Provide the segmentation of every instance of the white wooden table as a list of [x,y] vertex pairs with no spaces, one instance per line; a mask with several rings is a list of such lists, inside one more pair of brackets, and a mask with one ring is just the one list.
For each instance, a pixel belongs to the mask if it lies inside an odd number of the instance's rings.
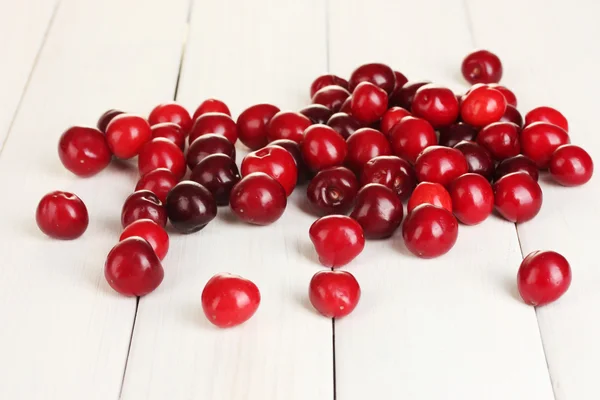
[[[232,222],[222,207],[216,220],[198,234],[172,236],[171,250],[165,261],[165,280],[158,290],[138,301],[115,294],[103,279],[103,262],[120,232],[119,215],[122,202],[135,185],[136,170],[112,167],[91,179],[78,179],[63,168],[56,153],[57,138],[72,124],[93,124],[104,110],[115,107],[146,115],[154,105],[175,98],[192,111],[207,96],[225,100],[235,116],[251,103],[270,102],[294,111],[308,103],[308,88],[313,78],[327,71],[346,76],[360,63],[384,61],[414,80],[426,78],[460,91],[467,87],[459,72],[461,59],[476,46],[499,53],[505,68],[503,83],[516,92],[521,112],[539,105],[555,106],[569,117],[571,139],[600,160],[600,137],[597,125],[600,87],[599,4],[595,1],[493,0],[219,0],[0,0],[0,181],[3,189],[0,212],[0,399],[305,400],[425,399],[490,400],[583,400],[600,398],[600,270],[597,259],[600,189],[597,176],[583,188],[565,189],[543,180],[544,204],[538,218],[517,227],[495,216],[476,227],[461,226],[458,242],[449,254],[434,260],[421,260],[407,254],[399,235],[388,241],[368,242],[365,251],[348,268],[360,281],[364,295],[354,314],[335,323],[316,314],[307,302],[308,281],[319,268],[306,233],[314,218],[299,209],[304,194],[295,193],[283,218],[271,227],[255,228]],[[257,282],[264,299],[256,316],[240,328],[221,330],[211,327],[201,314],[200,293],[209,276],[222,271],[236,272]],[[574,278],[572,288],[558,303],[536,310],[523,304],[516,293],[515,277],[522,255],[537,249],[554,249],[571,261]],[[92,222],[82,238],[71,243],[46,239],[35,227],[34,212],[39,197],[52,189],[75,191],[87,204]]]

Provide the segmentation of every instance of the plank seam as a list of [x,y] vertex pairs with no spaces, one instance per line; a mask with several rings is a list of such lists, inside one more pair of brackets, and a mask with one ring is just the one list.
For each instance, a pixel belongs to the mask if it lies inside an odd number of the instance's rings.
[[463,0],[463,7],[465,11],[465,14],[467,22],[467,27],[471,40],[471,46],[476,47],[475,35],[474,32],[471,14],[468,0]]
[[130,354],[132,345],[133,339],[136,323],[138,312],[139,307],[140,297],[136,297],[136,303],[133,321],[132,324],[130,338],[128,346],[128,350],[127,350],[125,363],[122,376],[122,381],[120,387],[119,394],[118,398],[121,399],[125,380],[128,364]]

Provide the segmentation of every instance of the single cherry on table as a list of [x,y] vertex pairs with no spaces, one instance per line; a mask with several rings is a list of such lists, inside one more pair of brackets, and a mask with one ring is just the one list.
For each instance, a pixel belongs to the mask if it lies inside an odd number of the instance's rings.
[[105,135],[97,129],[84,127],[71,127],[62,134],[59,140],[58,151],[61,162],[67,169],[76,175],[83,177],[90,177],[100,172],[108,166],[112,158],[112,153],[107,143]]
[[579,146],[569,145],[564,145],[557,148],[552,155],[549,166],[550,175],[555,181],[564,186],[577,186],[587,183],[592,177],[594,168],[593,161],[589,154]]
[[169,248],[169,237],[165,229],[150,219],[140,219],[128,225],[123,231],[120,236],[119,241],[123,241],[125,239],[131,237],[140,237],[148,242],[158,257],[162,261],[165,257]]
[[441,207],[451,212],[453,211],[452,200],[450,195],[446,188],[438,183],[426,182],[422,182],[417,185],[409,199],[407,206],[407,212],[410,213],[417,207],[423,204],[429,204]]
[[122,208],[121,219],[122,226],[124,228],[135,221],[141,219],[149,219],[155,222],[162,227],[166,226],[167,218],[167,212],[158,196],[149,190],[138,190],[127,197]]
[[256,150],[265,146],[268,142],[268,125],[271,120],[280,110],[278,107],[270,104],[263,103],[254,105],[243,111],[238,117],[237,121],[238,135],[241,142],[252,150]]
[[428,147],[432,146],[437,144],[437,137],[435,132],[430,123],[423,119],[407,116],[393,126],[389,133],[389,137],[393,152],[398,156],[414,164],[419,154]]
[[180,126],[174,123],[168,122],[164,122],[166,123],[161,123],[151,126],[152,139],[159,138],[164,138],[172,142],[178,146],[182,151],[185,149],[186,135]]
[[287,195],[282,185],[270,176],[262,172],[257,172],[244,176],[232,189],[230,195],[230,207],[232,211],[239,219],[250,224],[259,225],[268,225],[278,220],[283,214],[287,205]]
[[442,255],[448,252],[454,245],[458,236],[458,222],[451,212],[446,209],[429,204],[422,204],[409,212],[402,226],[402,233],[405,245],[410,252],[421,258],[434,258]]
[[190,181],[182,181],[175,186],[168,194],[165,205],[169,219],[173,227],[179,232],[185,234],[196,232],[202,229],[217,216],[217,204],[211,192],[206,188],[196,182]]
[[525,222],[534,218],[539,212],[541,208],[543,199],[542,191],[539,185],[530,175],[525,172],[516,172],[504,176],[494,183],[493,187],[495,199],[495,206],[499,213],[506,219],[512,222],[519,223]]
[[391,146],[384,134],[372,128],[361,128],[347,139],[347,143],[348,153],[346,159],[347,166],[358,174],[360,174],[365,164],[372,159],[379,156],[388,156],[392,154]]
[[346,158],[348,152],[346,140],[331,127],[324,125],[312,125],[304,132],[304,139],[300,144],[302,153],[307,166],[313,171],[318,171],[330,167],[342,165]]
[[139,154],[143,146],[152,139],[152,134],[150,126],[146,120],[139,116],[128,114],[120,114],[113,118],[106,129],[106,139],[111,152],[117,157],[123,159],[129,159]]
[[448,186],[454,179],[468,172],[468,165],[464,155],[457,149],[440,146],[430,146],[423,151],[418,157],[415,163],[415,171],[417,178],[420,182],[429,182],[438,183],[444,186]]
[[452,182],[449,188],[449,193],[452,199],[452,206],[453,212],[457,219],[464,224],[469,225],[475,225],[484,221],[492,212],[494,208],[494,193],[491,185],[488,180],[479,174],[468,173],[459,177]]
[[186,134],[190,131],[193,122],[188,111],[182,106],[174,102],[157,105],[151,112],[148,118],[148,121],[151,126],[161,123],[169,122],[178,124]]
[[256,312],[260,304],[261,298],[259,289],[253,282],[240,276],[227,273],[219,273],[211,278],[206,284],[201,295],[202,308],[205,315],[210,322],[220,328],[227,328],[239,325],[250,319]]
[[234,145],[222,135],[214,134],[206,134],[193,141],[189,147],[186,154],[186,162],[190,169],[192,169],[206,157],[215,154],[224,154],[235,160],[236,158],[236,150]]
[[364,165],[360,179],[361,186],[364,186],[370,183],[376,183],[381,184],[393,190],[401,200],[408,198],[412,192],[416,184],[416,178],[414,169],[408,161],[396,156],[379,156],[372,159]]
[[300,143],[304,140],[304,133],[306,129],[312,125],[312,121],[301,113],[289,111],[280,111],[273,116],[267,126],[267,138],[268,142],[274,141],[280,139],[288,139]]
[[165,168],[158,168],[147,173],[140,178],[135,188],[136,191],[147,190],[153,193],[164,203],[169,192],[180,180],[169,170]]
[[214,197],[218,206],[228,205],[231,191],[233,187],[240,179],[240,174],[237,166],[234,161],[229,156],[222,154],[214,154],[205,158],[194,167],[190,176],[190,180],[199,183],[210,191]]
[[187,168],[185,157],[180,148],[172,142],[164,138],[157,138],[151,140],[142,147],[138,157],[138,167],[140,175],[145,175],[154,170],[161,168],[165,168],[172,172],[177,179],[181,179],[185,175]]
[[384,185],[373,183],[365,186],[357,193],[356,200],[356,204],[350,216],[360,224],[363,229],[365,238],[370,239],[381,239],[390,237],[401,224],[403,216],[403,206],[399,197],[390,189]]
[[231,113],[228,107],[223,101],[214,98],[210,98],[203,101],[197,108],[193,114],[192,120],[195,121],[199,117],[204,114],[213,112],[225,114],[231,116]]
[[40,230],[45,234],[53,238],[64,240],[71,240],[80,237],[88,227],[89,219],[87,208],[81,199],[76,195],[72,193],[61,191],[54,191],[43,196],[38,205],[36,211],[36,222]]
[[320,263],[329,268],[337,268],[347,264],[357,257],[364,250],[365,240],[363,230],[359,223],[349,217],[341,215],[329,215],[321,218],[315,221],[311,226],[309,230],[309,235],[317,253]]
[[481,83],[498,83],[502,77],[503,69],[500,59],[492,52],[485,50],[478,50],[467,55],[463,61],[461,69],[463,75],[468,82],[472,84]]
[[234,145],[238,138],[238,132],[237,125],[229,115],[222,113],[214,112],[210,112],[202,115],[195,120],[190,131],[188,139],[190,144],[194,142],[198,138],[204,135],[211,134],[218,134],[223,136]]
[[307,188],[307,197],[310,204],[317,213],[321,215],[340,214],[345,214],[352,209],[356,196],[360,187],[359,183],[354,173],[345,167],[332,167],[319,171],[310,182]]
[[527,304],[535,306],[542,306],[555,301],[561,297],[568,289],[571,283],[572,277],[571,267],[565,257],[558,253],[553,251],[534,251],[527,256],[520,265],[517,276],[518,289],[523,301]]
[[495,164],[490,153],[485,148],[474,142],[465,140],[460,142],[453,147],[460,151],[465,157],[468,167],[468,172],[475,173],[481,175],[490,181],[494,178]]
[[411,111],[414,116],[422,118],[426,120],[435,128],[439,128],[450,125],[456,122],[459,114],[459,105],[455,94],[450,89],[434,84],[428,84],[421,87],[416,91],[413,99]]
[[355,277],[348,272],[339,270],[335,271],[318,271],[312,278],[309,285],[309,299],[314,308],[321,314],[328,318],[340,318],[346,316],[352,312],[358,304],[361,294],[360,287]]
[[281,147],[274,145],[270,145],[259,150],[249,153],[243,160],[241,164],[241,173],[243,177],[255,172],[263,172],[275,179],[283,186],[288,196],[292,193],[296,185],[298,176],[298,171],[296,163],[292,155],[288,151]]

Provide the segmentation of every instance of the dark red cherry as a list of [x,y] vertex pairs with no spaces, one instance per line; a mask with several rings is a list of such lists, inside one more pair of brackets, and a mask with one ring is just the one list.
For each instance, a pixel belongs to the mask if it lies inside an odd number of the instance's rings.
[[499,122],[511,122],[517,125],[521,128],[523,127],[523,118],[518,110],[514,107],[510,105],[507,105],[505,112],[501,119],[500,118]]
[[347,139],[348,154],[346,160],[347,166],[359,175],[362,170],[363,166],[374,157],[391,155],[391,146],[384,134],[374,129],[368,128],[362,128],[357,131]]
[[373,183],[365,186],[359,191],[356,197],[356,205],[350,216],[360,224],[367,239],[380,239],[390,237],[400,225],[403,217],[403,206],[401,201],[397,195],[390,189],[385,186]]
[[396,106],[401,107],[407,110],[411,110],[413,99],[417,90],[421,87],[432,82],[426,81],[411,82],[409,81],[400,88],[396,88],[390,96],[388,103],[388,107]]
[[345,139],[348,139],[354,132],[363,127],[361,123],[353,117],[345,113],[340,112],[332,115],[330,119],[327,121],[327,125],[334,129],[338,133]]
[[253,151],[263,147],[268,143],[267,132],[267,128],[270,121],[280,110],[276,106],[269,104],[258,104],[250,107],[243,111],[239,116],[237,120],[238,135],[241,142]]
[[310,99],[321,89],[327,86],[335,85],[343,88],[348,90],[348,81],[335,75],[331,74],[323,75],[315,79],[311,85],[310,90]]
[[224,136],[216,134],[208,134],[200,137],[193,141],[189,147],[186,154],[186,162],[190,169],[192,169],[205,158],[213,154],[224,154],[235,160],[236,158],[236,153],[235,146],[228,140]]
[[281,139],[287,139],[292,140],[298,143],[302,142],[304,138],[304,131],[313,124],[309,118],[297,112],[285,111],[281,111],[273,116],[267,127],[267,138],[269,142]]
[[572,145],[563,145],[555,150],[551,158],[549,166],[549,170],[552,177],[555,181],[564,186],[577,186],[587,183],[592,177],[594,168],[592,159],[588,153],[580,147]]
[[428,84],[421,87],[417,90],[413,99],[411,111],[414,116],[422,118],[428,121],[435,128],[447,126],[454,123],[457,119],[459,112],[459,107],[457,99],[454,93],[450,89],[434,84]]
[[520,142],[519,138],[521,130],[517,125],[509,122],[497,122],[486,126],[481,130],[477,136],[477,143],[489,151],[493,158],[499,161],[518,155],[520,152]]
[[110,109],[105,112],[105,113],[101,115],[97,123],[97,127],[100,132],[105,133],[108,125],[115,117],[119,115],[124,114],[124,112],[116,109]]
[[437,137],[433,128],[427,121],[419,118],[409,116],[404,118],[390,130],[389,137],[393,152],[398,156],[412,163],[416,161],[418,155],[426,148],[437,144]]
[[172,142],[176,145],[183,151],[185,147],[185,143],[186,135],[178,124],[173,123],[169,122],[157,124],[151,127],[152,139],[159,138],[163,138],[168,140]]
[[141,150],[138,157],[138,167],[139,171],[142,176],[158,168],[165,168],[171,171],[177,179],[181,179],[185,174],[187,169],[185,157],[180,148],[172,142],[164,138],[156,138],[147,143]]
[[311,179],[312,174],[304,161],[299,144],[291,140],[285,139],[282,139],[271,142],[270,145],[275,146],[279,146],[283,148],[289,152],[293,157],[296,164],[298,170],[298,174],[297,185],[302,184]]
[[464,77],[470,84],[483,83],[498,83],[502,77],[503,71],[502,64],[498,56],[486,50],[481,50],[470,53],[463,61],[461,69]]
[[519,293],[526,304],[537,306],[542,306],[553,302],[559,299],[569,288],[572,280],[571,268],[565,257],[558,253],[553,251],[534,251],[525,257],[518,270],[517,279]]
[[196,182],[190,181],[182,181],[175,186],[168,195],[165,204],[169,220],[174,228],[181,233],[187,234],[196,232],[204,228],[208,223],[214,219],[217,213],[217,205],[213,196],[209,190]]
[[360,83],[365,82],[371,83],[381,88],[389,95],[393,90],[396,84],[394,71],[387,65],[379,63],[363,64],[353,71],[349,80],[349,89],[352,93]]
[[197,108],[194,113],[192,118],[194,121],[199,117],[207,113],[222,113],[231,116],[231,113],[227,105],[223,102],[219,100],[210,98],[203,101]]
[[334,85],[330,86],[327,86],[323,88],[316,92],[312,98],[312,104],[319,104],[325,106],[333,112],[338,112],[345,100],[350,96],[350,92],[342,87]]
[[321,215],[336,214],[345,214],[352,208],[357,193],[359,189],[359,184],[357,179],[353,172],[344,167],[332,167],[319,171],[311,181],[307,189],[307,198],[314,209]]
[[458,222],[451,212],[443,208],[428,204],[422,204],[409,213],[406,218],[402,227],[402,233],[405,244],[408,250],[417,256],[423,258],[434,258],[442,255],[448,252],[454,245],[458,236]]
[[158,168],[147,173],[140,178],[135,188],[136,191],[145,190],[151,191],[153,193],[164,203],[169,192],[179,181],[177,177],[169,170],[165,168]]
[[352,95],[351,108],[352,114],[356,119],[365,124],[370,124],[379,120],[386,112],[388,105],[388,97],[385,91],[379,87],[369,82],[361,82],[354,90]]
[[329,119],[333,114],[331,110],[325,106],[321,104],[313,104],[303,108],[299,112],[310,119],[313,124],[326,124]]
[[468,172],[468,166],[464,155],[457,149],[440,146],[431,146],[422,152],[417,159],[415,163],[415,171],[417,178],[420,182],[429,182],[438,183],[446,187],[456,178]]
[[112,154],[107,143],[105,135],[97,129],[82,127],[71,127],[62,134],[59,140],[58,151],[61,162],[67,169],[76,175],[83,177],[89,177],[98,173],[108,166],[112,158]]
[[300,145],[303,156],[307,166],[313,171],[317,171],[334,166],[342,165],[345,160],[347,153],[347,144],[343,137],[330,127],[325,125],[312,125],[304,132],[304,139]]
[[449,147],[455,147],[455,145],[464,140],[469,141],[474,141],[477,135],[478,130],[471,126],[465,123],[459,122],[440,129],[439,141],[439,145]]
[[464,122],[476,127],[482,127],[498,121],[502,118],[506,109],[506,100],[500,92],[486,86],[482,86],[471,90],[465,95],[461,104],[461,117]]
[[148,118],[148,123],[152,126],[161,123],[170,122],[178,124],[186,134],[190,131],[193,122],[188,111],[182,106],[173,102],[160,104],[152,110]]
[[395,83],[394,90],[400,89],[402,87],[408,82],[408,80],[405,75],[398,71],[394,71],[395,79]]
[[495,180],[499,180],[503,176],[516,172],[524,172],[528,174],[536,181],[538,181],[539,174],[538,169],[536,165],[532,160],[527,157],[523,155],[518,155],[513,157],[506,159],[502,161],[497,165],[495,173]]
[[233,145],[237,141],[238,135],[236,123],[233,120],[229,115],[222,113],[216,113],[212,112],[210,113],[205,113],[196,119],[191,129],[189,136],[189,143],[193,143],[198,138],[204,135],[211,134],[218,134],[223,136],[229,140]]
[[87,208],[83,202],[79,197],[72,193],[60,191],[55,191],[45,195],[40,201],[36,210],[36,222],[41,231],[47,235],[53,238],[65,240],[71,240],[79,237],[84,233],[88,226],[89,220]]
[[504,86],[500,85],[496,83],[491,83],[487,85],[489,86],[488,87],[495,89],[501,92],[504,96],[507,102],[507,105],[509,105],[516,109],[517,106],[517,99],[514,93],[509,89]]
[[506,219],[512,222],[519,223],[525,222],[534,218],[539,212],[541,208],[543,199],[542,191],[538,183],[528,174],[524,172],[516,172],[504,176],[494,183],[495,206],[498,212]]
[[407,116],[412,115],[408,111],[400,107],[390,107],[383,116],[380,124],[381,130],[386,136],[389,136],[389,133],[393,126],[398,123],[402,119]]
[[133,222],[140,219],[149,219],[164,227],[167,221],[167,212],[159,198],[155,194],[148,190],[140,190],[131,194],[125,201],[122,209],[121,220],[122,225],[124,228]]
[[233,187],[240,179],[240,174],[234,160],[223,154],[214,154],[205,158],[195,166],[191,173],[190,180],[199,183],[210,191],[214,197],[217,204],[220,206],[229,204],[230,193]]
[[468,141],[462,141],[453,147],[460,151],[465,157],[468,167],[468,172],[481,175],[490,181],[494,178],[495,165],[491,155],[486,149],[474,142]]
[[352,95],[346,99],[342,105],[339,110],[339,112],[344,113],[350,115],[352,115],[351,106],[352,99]]
[[230,206],[233,213],[244,222],[256,225],[267,225],[273,223],[282,216],[287,204],[287,198],[285,190],[281,184],[267,174],[260,172],[256,172],[243,177],[233,188],[230,195]]
[[546,122],[558,126],[568,132],[569,128],[568,122],[565,116],[557,110],[550,107],[545,107],[544,106],[535,108],[528,112],[525,116],[525,125],[527,126],[532,124],[536,122]]
[[522,153],[536,163],[539,169],[544,169],[548,168],[552,155],[557,148],[563,145],[571,143],[568,133],[560,127],[546,122],[538,122],[527,126],[522,130],[520,139]]
[[416,184],[416,178],[413,167],[408,161],[396,156],[379,156],[372,159],[363,166],[360,182],[362,186],[372,183],[376,183],[381,184],[393,190],[401,200],[408,198],[412,192]]
[[494,195],[491,184],[482,176],[477,174],[469,173],[459,177],[452,182],[449,188],[449,193],[452,199],[452,204],[453,212],[458,220],[467,225],[475,225],[484,221],[492,212],[494,208]]

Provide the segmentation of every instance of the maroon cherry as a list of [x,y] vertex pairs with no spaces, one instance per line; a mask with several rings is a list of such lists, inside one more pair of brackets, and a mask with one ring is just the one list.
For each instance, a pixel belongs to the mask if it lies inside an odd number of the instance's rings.
[[388,98],[386,92],[378,86],[368,82],[362,82],[354,89],[351,104],[352,115],[361,122],[366,124],[370,124],[378,120],[383,116],[387,109],[388,103]]
[[438,128],[449,125],[455,122],[459,113],[459,107],[457,99],[455,95],[450,89],[434,84],[428,84],[421,87],[417,90],[413,99],[411,110],[414,116],[422,118],[430,122],[434,128]]
[[232,189],[230,196],[230,206],[233,213],[244,222],[256,225],[267,225],[273,223],[282,216],[287,204],[287,198],[285,190],[281,184],[267,174],[261,172],[257,172],[243,177]]
[[523,118],[518,110],[514,107],[510,105],[507,105],[505,112],[501,119],[500,118],[499,122],[511,122],[517,125],[521,128],[523,127]]
[[475,225],[484,221],[492,212],[494,208],[494,195],[491,184],[482,176],[477,174],[469,173],[459,177],[452,182],[449,188],[449,193],[452,199],[452,204],[453,212],[458,220],[467,225]]
[[397,88],[391,95],[389,99],[389,106],[396,106],[401,107],[407,110],[411,110],[412,106],[413,99],[417,90],[421,87],[430,83],[432,83],[428,81],[420,81],[416,82],[408,82],[400,88]]
[[389,133],[393,126],[398,123],[402,119],[407,116],[412,115],[408,111],[400,107],[390,107],[383,116],[381,122],[381,130],[385,135],[389,136]]
[[183,151],[185,147],[185,143],[186,135],[179,125],[174,123],[168,122],[157,124],[151,127],[152,139],[159,138],[164,138],[172,142],[176,145]]
[[100,132],[105,133],[108,125],[115,117],[119,115],[124,114],[124,112],[116,109],[110,109],[105,112],[105,113],[101,115],[97,123],[97,128]]
[[71,127],[60,136],[58,148],[59,157],[62,163],[68,170],[77,175],[83,177],[89,177],[98,173],[108,166],[112,158],[112,154],[106,141],[106,137],[98,130],[93,128],[79,127]]
[[489,151],[493,158],[499,161],[518,155],[520,152],[520,142],[519,138],[520,134],[520,128],[515,124],[508,122],[497,122],[486,126],[481,130],[477,136],[477,143]]
[[230,193],[233,187],[240,179],[239,171],[234,160],[223,154],[214,154],[205,158],[199,163],[194,168],[191,173],[190,180],[197,182],[209,190],[215,198],[216,203],[220,206],[229,204],[229,199]]
[[318,171],[326,168],[343,164],[347,154],[347,145],[343,137],[330,127],[325,125],[314,125],[305,130],[304,139],[300,145],[304,160],[309,168],[314,171]]
[[189,136],[189,143],[193,143],[198,138],[204,135],[211,134],[218,134],[223,136],[229,140],[233,145],[237,141],[238,135],[236,123],[233,120],[228,114],[211,112],[202,115],[196,119],[191,129]]
[[368,128],[362,128],[357,131],[347,139],[348,154],[346,160],[347,166],[358,174],[362,171],[363,166],[374,157],[391,155],[391,146],[384,134],[374,129]]
[[594,168],[592,159],[588,153],[580,147],[572,145],[563,145],[555,150],[551,158],[549,166],[549,170],[552,177],[555,181],[564,186],[577,186],[587,183],[592,177]]
[[288,196],[292,193],[297,183],[298,171],[296,163],[293,157],[288,151],[281,147],[274,145],[270,145],[259,150],[250,153],[243,158],[240,170],[243,177],[255,172],[263,172],[275,179],[283,186]]
[[512,222],[519,223],[528,221],[534,218],[539,212],[541,208],[543,199],[542,191],[538,183],[528,174],[524,172],[516,172],[504,176],[494,183],[495,206],[499,213],[506,219]]
[[313,124],[326,124],[329,119],[333,114],[332,110],[321,104],[312,104],[298,111],[303,115],[309,118]]
[[86,206],[79,197],[72,193],[60,191],[55,191],[47,194],[40,200],[36,210],[36,222],[40,230],[47,235],[53,238],[64,240],[71,240],[79,237],[86,231],[89,221],[88,212]]
[[267,128],[267,138],[269,142],[280,139],[287,139],[292,140],[298,143],[302,142],[304,138],[304,131],[313,124],[309,118],[297,112],[285,111],[281,111],[274,115],[270,121]]
[[161,123],[170,122],[178,124],[185,133],[189,132],[192,126],[192,120],[187,110],[182,106],[173,102],[157,105],[151,112],[148,118],[148,121],[151,126]]
[[210,98],[211,99],[207,99],[200,104],[195,111],[192,118],[195,121],[199,117],[204,114],[209,113],[222,113],[231,116],[231,113],[227,105],[223,102],[219,100]]
[[485,126],[500,120],[504,114],[506,109],[506,100],[500,91],[485,86],[480,86],[469,91],[464,97],[461,104],[461,117],[464,122],[476,127],[480,127]]
[[408,81],[408,80],[405,75],[398,71],[394,71],[395,79],[395,83],[394,90],[397,90],[403,87]]
[[190,169],[192,169],[205,158],[213,154],[224,154],[235,160],[236,158],[236,153],[235,146],[228,140],[224,136],[216,134],[208,134],[200,137],[193,141],[189,147],[186,156],[186,162]]
[[321,89],[325,87],[333,85],[341,87],[348,90],[348,81],[335,75],[331,74],[326,74],[328,75],[323,75],[316,78],[311,85],[310,90],[310,99]]
[[352,114],[351,107],[352,99],[352,95],[346,99],[342,105],[339,110],[339,112],[344,113],[350,115]]
[[209,190],[196,182],[190,181],[182,181],[175,186],[168,194],[165,205],[169,219],[173,227],[181,233],[187,234],[195,232],[204,228],[208,223],[214,219],[217,213],[217,207],[215,199]]
[[380,156],[372,159],[364,165],[362,172],[360,181],[362,186],[372,183],[376,183],[381,184],[393,190],[401,200],[408,198],[412,192],[416,184],[416,178],[413,167],[405,160],[396,156]]
[[560,127],[546,122],[538,122],[527,126],[522,130],[520,139],[521,143],[522,154],[530,158],[540,169],[544,169],[548,168],[552,155],[557,148],[562,145],[569,144],[570,140],[568,133]]
[[405,244],[408,250],[417,256],[423,258],[434,258],[442,255],[448,252],[454,245],[458,236],[458,222],[451,212],[443,208],[428,204],[422,204],[409,213],[406,218],[402,227],[402,233]]
[[524,172],[528,174],[537,182],[539,174],[538,169],[536,165],[532,160],[527,157],[523,155],[517,155],[517,156],[506,159],[499,163],[496,168],[495,176],[495,180],[499,180],[503,176],[516,172]]
[[140,178],[135,188],[136,191],[144,190],[148,190],[155,194],[163,204],[169,192],[179,181],[177,177],[169,170],[165,168],[158,168],[147,173]]
[[357,221],[361,226],[367,239],[380,239],[390,237],[400,225],[403,217],[403,206],[401,201],[397,195],[391,189],[379,184],[368,184],[359,191],[356,197],[356,205],[350,217]]
[[181,179],[185,174],[187,169],[185,157],[181,149],[172,142],[164,138],[156,138],[147,143],[140,151],[138,159],[138,167],[139,171],[142,176],[158,168],[165,168],[171,171],[177,179]]
[[567,132],[569,131],[569,127],[568,122],[565,116],[557,110],[550,107],[546,107],[542,106],[533,109],[525,115],[525,125],[527,126],[532,124],[536,122],[546,122],[560,127]]
[[298,176],[297,183],[299,185],[309,180],[312,176],[311,172],[304,161],[299,144],[291,140],[285,139],[280,139],[270,143],[271,146],[279,146],[283,148],[289,152],[293,157],[297,167],[298,172]]
[[456,178],[468,172],[468,166],[464,155],[457,149],[440,146],[431,146],[422,152],[417,159],[415,163],[415,171],[417,178],[420,182],[429,182],[438,183],[446,187]]
[[478,131],[473,127],[465,123],[459,122],[440,129],[439,141],[439,145],[449,147],[455,147],[455,145],[462,141],[474,141],[477,135]]
[[309,235],[317,253],[321,264],[329,268],[336,268],[347,264],[357,257],[361,253],[364,248],[365,242],[364,234],[361,226],[356,221],[349,217],[340,215],[332,215],[323,217],[315,221],[311,226],[309,230]]
[[395,75],[393,70],[387,65],[379,63],[371,63],[362,65],[353,71],[349,80],[349,90],[353,92],[360,83],[367,82],[376,85],[385,91],[388,95],[391,94],[395,86]]
[[129,114],[121,114],[112,119],[106,130],[106,137],[107,143],[112,153],[117,157],[123,159],[128,159],[138,155],[141,149],[152,137],[150,126],[144,118]]
[[345,139],[347,139],[355,132],[362,127],[361,123],[353,117],[345,113],[339,112],[332,115],[330,119],[327,121],[327,125],[334,129],[338,133]]
[[167,221],[167,212],[159,198],[153,193],[147,190],[140,190],[131,194],[125,201],[122,209],[121,220],[122,225],[124,228],[133,222],[140,219],[149,219],[164,227]]
[[494,176],[495,165],[491,155],[486,149],[474,142],[470,141],[462,141],[453,147],[460,151],[465,157],[468,167],[468,172],[481,175],[491,182]]
[[258,104],[250,107],[243,111],[239,116],[237,120],[238,135],[241,142],[252,150],[256,150],[265,146],[268,142],[267,135],[267,128],[270,121],[280,110],[276,106],[269,104]]
[[483,83],[498,83],[502,77],[503,71],[502,64],[499,58],[494,54],[486,50],[480,50],[471,53],[463,60],[461,69],[464,77],[470,84]]
[[321,215],[336,214],[345,214],[352,208],[355,198],[360,186],[356,176],[348,169],[344,167],[332,167],[319,171],[311,181],[307,189],[307,198],[314,209]]
[[331,86],[327,86],[323,88],[316,92],[312,98],[312,103],[323,105],[334,112],[338,112],[344,102],[350,95],[349,91],[339,86],[333,85]]
[[514,93],[509,89],[504,86],[500,85],[496,83],[491,83],[487,85],[489,86],[488,87],[495,89],[501,92],[505,98],[507,102],[507,105],[509,105],[516,109],[517,106],[517,99]]
[[391,129],[389,136],[393,152],[398,156],[412,163],[416,161],[418,155],[426,148],[437,144],[437,137],[433,128],[427,121],[419,118],[409,116],[404,118]]

